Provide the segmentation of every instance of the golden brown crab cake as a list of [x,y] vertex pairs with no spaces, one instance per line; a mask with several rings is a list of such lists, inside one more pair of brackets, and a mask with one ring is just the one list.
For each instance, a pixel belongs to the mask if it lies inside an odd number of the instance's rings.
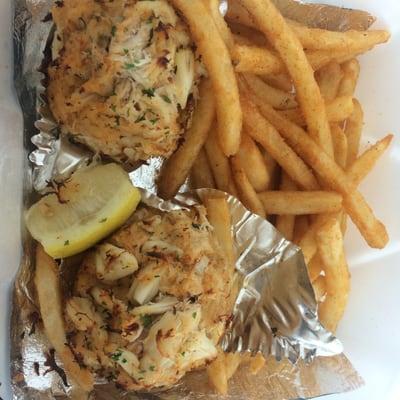
[[234,267],[228,264],[214,235],[213,229],[207,220],[205,208],[200,205],[187,210],[163,212],[147,207],[140,208],[128,224],[87,254],[77,276],[72,296],[66,303],[65,314],[69,331],[70,345],[78,360],[93,371],[107,377],[128,389],[135,390],[152,389],[174,385],[187,371],[203,367],[217,356],[218,350],[217,344],[232,311],[232,298]]
[[47,95],[52,113],[64,131],[74,136],[75,140],[85,144],[95,151],[110,156],[116,160],[133,162],[147,159],[152,156],[169,156],[175,149],[179,139],[183,133],[194,105],[199,80],[204,70],[195,53],[195,49],[187,27],[166,0],[117,1],[75,0],[65,0],[55,4],[52,13],[56,28],[53,50],[53,61],[48,69],[49,82],[47,89]]

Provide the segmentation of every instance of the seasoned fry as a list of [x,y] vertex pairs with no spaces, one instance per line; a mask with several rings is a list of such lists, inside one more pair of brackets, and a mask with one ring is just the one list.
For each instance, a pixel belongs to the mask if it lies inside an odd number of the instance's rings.
[[347,161],[347,147],[348,149],[347,141],[347,137],[344,132],[342,128],[336,123],[331,124],[331,132],[334,149],[334,157],[336,162],[341,168],[346,169]]
[[295,216],[294,240],[294,243],[298,244],[301,238],[305,235],[309,228],[309,219],[307,215],[306,215]]
[[272,74],[260,76],[262,80],[271,86],[284,91],[287,92],[291,92],[293,88],[293,84],[290,78],[287,74],[282,73],[280,74]]
[[229,27],[233,34],[235,43],[251,45],[255,46],[264,47],[268,46],[265,36],[262,33],[255,29],[244,25],[230,22]]
[[343,315],[347,301],[350,288],[350,277],[344,251],[343,239],[339,223],[337,219],[331,219],[318,231],[316,236],[319,253],[324,264],[325,279],[327,294],[325,301],[319,307],[319,316],[322,323],[328,330],[335,332],[338,323]]
[[284,72],[284,64],[273,52],[263,47],[253,46],[241,43],[237,43],[235,46],[233,59],[235,66],[235,72],[247,72],[261,75],[266,74]]
[[225,17],[228,21],[238,23],[242,25],[250,27],[254,27],[254,23],[251,17],[251,16],[245,8],[237,1],[231,1],[228,8],[227,13]]
[[264,367],[266,363],[266,361],[264,357],[261,353],[257,353],[254,357],[250,357],[249,368],[251,374],[255,375]]
[[330,133],[330,129],[326,113],[325,105],[314,77],[314,72],[308,61],[301,45],[290,27],[270,0],[265,0],[261,2],[254,0],[241,0],[239,1],[252,16],[261,30],[278,52],[284,63],[294,83],[296,90],[297,98],[307,123],[308,130],[310,135],[324,150],[329,155],[333,156],[333,148]]
[[351,164],[347,171],[349,178],[351,178],[356,185],[359,185],[362,181],[368,174],[372,170],[376,163],[386,150],[389,146],[393,138],[393,134],[390,134],[385,137],[370,147]]
[[[317,246],[315,238],[315,234],[316,228],[314,222],[307,230],[306,232],[301,232],[296,235],[294,241],[302,250],[303,254],[306,264],[310,262],[315,255],[317,251]],[[296,226],[297,224],[297,219],[301,217],[296,217]]]
[[318,183],[314,176],[305,164],[286,143],[279,134],[277,130],[261,115],[257,108],[245,94],[241,99],[244,118],[244,124],[246,131],[251,137],[268,151],[268,152],[276,161],[300,187],[309,190],[314,190],[319,187]]
[[[284,215],[278,215],[276,221],[276,225],[275,223],[276,228],[286,239],[291,240],[293,239],[295,220],[295,216],[286,214]],[[282,173],[280,188],[281,191],[289,191],[298,190],[294,183],[286,173]]]
[[213,385],[217,392],[223,395],[226,395],[228,391],[228,380],[226,371],[225,356],[224,352],[220,352],[218,356],[207,368],[207,373],[209,382]]
[[54,260],[44,252],[42,246],[38,245],[36,252],[36,269],[34,281],[38,297],[40,311],[46,335],[52,346],[63,363],[64,369],[77,385],[79,385],[85,392],[89,392],[93,389],[94,379],[88,369],[81,368],[70,348],[66,345],[67,341],[63,315],[61,292],[59,277],[58,267]]
[[340,84],[338,91],[338,96],[353,96],[355,91],[356,86],[360,71],[360,67],[359,63],[357,59],[352,59],[340,65],[343,72],[343,77]]
[[333,50],[343,49],[356,52],[361,48],[370,48],[388,41],[390,37],[390,32],[383,30],[379,30],[359,31],[351,30],[344,32],[339,32],[331,31],[315,28],[311,28],[295,23],[288,22],[294,32],[304,48],[318,50],[318,49]]
[[[348,96],[341,97],[337,97],[332,101],[326,104],[326,108],[327,116],[329,122],[339,122],[343,121],[352,115],[354,109],[354,105],[352,97]],[[300,109],[296,108],[295,109],[285,110],[279,111],[280,114],[294,123],[299,126],[306,126],[306,122],[302,114]]]
[[214,188],[216,187],[212,172],[204,148],[200,150],[200,151],[193,165],[191,172],[191,181],[194,188]]
[[302,215],[328,213],[339,211],[342,206],[342,196],[335,192],[313,191],[284,191],[267,191],[258,194],[264,206],[264,208],[267,214],[286,215]]
[[268,152],[268,151],[263,148],[261,148],[261,152],[262,152],[266,168],[270,177],[270,180],[268,184],[267,190],[273,190],[277,188],[279,184],[279,181],[281,172],[281,168],[273,158]]
[[234,375],[238,368],[243,358],[241,353],[226,353],[225,356],[225,363],[226,375],[228,380]]
[[160,196],[166,199],[172,198],[178,191],[180,187],[184,182],[188,175],[198,155],[206,140],[215,116],[215,103],[210,81],[207,79],[202,82],[200,86],[199,93],[200,98],[193,115],[192,124],[186,133],[184,143],[180,145],[176,152],[169,158],[163,167],[158,182],[158,192]]
[[207,156],[216,184],[217,188],[221,190],[229,193],[235,195],[237,194],[237,192],[233,179],[230,167],[229,160],[224,154],[216,137],[214,129],[212,128],[205,144],[205,148]]
[[383,248],[387,243],[389,239],[385,226],[375,217],[371,209],[361,194],[355,188],[355,184],[347,177],[345,173],[308,135],[308,134],[299,127],[282,117],[270,106],[259,101],[255,98],[260,110],[263,114],[280,132],[291,145],[323,179],[326,184],[332,189],[342,194],[344,207],[364,238],[371,247],[378,248]]
[[285,92],[279,89],[274,88],[266,83],[260,78],[255,75],[249,74],[243,74],[244,79],[251,91],[257,92],[261,99],[266,102],[275,108],[275,109],[282,110],[292,109],[297,107],[296,99],[294,94]]
[[207,210],[207,216],[210,223],[213,227],[218,241],[226,257],[230,264],[234,269],[235,259],[231,226],[231,217],[228,205],[226,199],[223,197],[206,197],[204,200],[204,204]]
[[[286,69],[284,64],[280,58],[272,51],[264,47],[248,44],[250,43],[247,39],[241,38],[235,45],[233,53],[233,60],[236,72],[251,73],[258,75],[262,75],[280,73],[285,73]],[[356,53],[342,50],[334,51],[314,50],[305,52],[308,60],[313,70],[316,71],[332,62],[337,62],[340,64],[352,59],[357,55],[363,53],[370,49],[364,49]]]
[[353,101],[354,105],[354,110],[352,114],[348,119],[346,123],[345,132],[348,142],[348,147],[347,166],[351,165],[357,157],[359,150],[360,140],[362,132],[363,124],[364,117],[363,112],[361,105],[355,98]]
[[[316,300],[320,303],[323,300],[327,293],[327,279],[323,276],[319,276],[312,284],[314,291]],[[323,321],[321,315],[320,318],[321,322]],[[321,309],[321,305],[320,304],[319,309]],[[328,329],[329,329],[326,325],[324,326]]]
[[319,278],[323,269],[323,263],[319,254],[320,253],[316,253],[312,259],[307,265],[309,277],[310,277],[310,281],[313,282]]
[[237,155],[240,159],[243,168],[249,181],[256,192],[267,190],[273,178],[272,174],[268,169],[263,156],[260,150],[252,138],[243,132],[242,135],[242,139],[239,151]]
[[208,9],[221,36],[225,44],[229,51],[232,51],[234,47],[234,40],[231,32],[227,24],[219,10],[219,0],[203,0],[203,2]]
[[342,80],[344,74],[338,62],[333,61],[316,72],[316,79],[325,102],[333,101],[337,96],[339,88],[341,84]]
[[173,5],[179,10],[186,19],[199,52],[202,56],[202,60],[207,68],[214,90],[218,123],[218,134],[222,149],[225,155],[229,156],[235,154],[239,148],[240,140],[240,134],[242,126],[242,114],[240,106],[239,95],[238,89],[229,53],[224,43],[214,22],[210,20],[208,12],[201,0],[171,0]]
[[245,172],[244,167],[241,160],[238,156],[232,156],[230,161],[231,163],[233,176],[235,180],[240,199],[246,207],[251,211],[265,218],[266,214],[262,203],[258,197],[256,192],[250,182]]

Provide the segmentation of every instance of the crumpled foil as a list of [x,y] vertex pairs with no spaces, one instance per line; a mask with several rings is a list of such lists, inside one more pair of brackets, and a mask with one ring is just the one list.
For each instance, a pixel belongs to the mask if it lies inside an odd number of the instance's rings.
[[[233,400],[277,400],[313,397],[352,390],[362,385],[363,381],[343,354],[340,342],[322,327],[317,318],[315,298],[300,250],[282,237],[268,222],[247,211],[237,199],[228,195],[236,247],[238,251],[237,271],[242,275],[243,283],[233,311],[234,318],[221,343],[226,351],[262,351],[267,357],[266,367],[255,377],[244,367],[230,380],[230,392],[226,398]],[[81,146],[71,143],[67,137],[61,135],[46,105],[41,68],[53,24],[48,17],[52,0],[15,0],[14,38],[15,50],[15,85],[24,116],[24,150],[27,154],[24,184],[24,210],[38,198],[38,193],[45,193],[50,180],[62,181],[77,168],[90,162],[97,161],[97,157]],[[11,325],[11,370],[14,399],[34,400],[79,398],[72,388],[62,382],[62,369],[54,371],[49,344],[42,331],[33,285],[34,259],[34,244],[27,232],[23,232],[24,254],[15,284]],[[105,384],[97,385],[91,399],[166,399],[221,399],[209,386],[204,371],[189,373],[177,386],[166,392],[154,394],[125,393]],[[153,159],[130,173],[133,184],[143,188],[143,200],[148,204],[165,210],[197,203],[211,190],[201,190],[189,193],[180,193],[173,202],[165,202],[155,196],[155,179],[162,164],[162,159]],[[372,20],[369,14],[329,7],[329,13],[313,19],[313,25],[338,30],[355,29],[369,26]],[[287,1],[275,0],[276,4],[287,14],[292,8]],[[297,3],[292,10],[301,19],[308,13],[299,10]],[[221,13],[228,2],[221,1]],[[326,25],[327,20],[336,21]]]

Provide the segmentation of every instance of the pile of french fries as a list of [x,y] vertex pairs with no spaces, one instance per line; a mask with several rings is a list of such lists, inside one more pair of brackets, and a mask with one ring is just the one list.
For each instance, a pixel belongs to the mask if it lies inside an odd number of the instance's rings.
[[172,198],[189,175],[194,188],[216,188],[239,197],[248,209],[270,220],[284,236],[302,248],[319,305],[319,318],[327,329],[335,331],[345,309],[350,286],[349,272],[343,247],[348,215],[370,247],[383,248],[388,242],[387,232],[357,188],[389,146],[393,135],[388,135],[359,155],[363,121],[362,107],[354,95],[360,68],[356,57],[389,40],[390,34],[382,30],[336,32],[308,27],[284,18],[270,0],[230,0],[228,14],[224,17],[219,13],[219,0],[170,0],[186,20],[208,72],[208,79],[201,84],[199,103],[184,142],[166,164],[159,178],[159,194],[166,198]]

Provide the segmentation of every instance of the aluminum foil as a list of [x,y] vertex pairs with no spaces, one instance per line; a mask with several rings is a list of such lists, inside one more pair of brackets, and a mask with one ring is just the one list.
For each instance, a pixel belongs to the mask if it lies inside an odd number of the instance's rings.
[[[308,398],[355,389],[362,384],[362,380],[343,354],[340,342],[322,327],[317,318],[315,297],[310,284],[302,255],[298,248],[286,240],[266,221],[247,211],[236,198],[228,196],[236,247],[240,256],[237,262],[237,269],[243,278],[243,283],[233,311],[234,318],[221,343],[226,351],[262,351],[268,358],[265,368],[256,376],[251,375],[244,367],[231,380],[229,399],[272,400]],[[24,205],[25,209],[43,193],[51,180],[62,181],[82,164],[101,161],[83,147],[70,142],[68,138],[61,135],[46,105],[41,68],[53,24],[48,18],[51,0],[15,0],[14,40],[15,46],[15,85],[24,116],[24,150],[27,156],[24,186]],[[24,232],[24,253],[15,285],[11,326],[11,370],[14,399],[34,399],[82,398],[64,383],[62,371],[53,362],[50,346],[42,332],[32,281],[34,267],[33,240]],[[122,393],[109,385],[98,385],[91,399],[220,399],[210,388],[204,371],[187,374],[180,384],[167,392],[155,394]],[[179,194],[173,202],[164,202],[155,196],[155,179],[162,163],[162,159],[154,159],[129,174],[133,182],[144,189],[143,198],[147,204],[167,210],[176,207],[184,207],[199,202],[208,190]],[[344,29],[352,24],[352,15],[359,17],[359,13],[354,14],[331,7],[332,20],[339,21],[331,29]],[[364,22],[368,19],[364,14]]]

